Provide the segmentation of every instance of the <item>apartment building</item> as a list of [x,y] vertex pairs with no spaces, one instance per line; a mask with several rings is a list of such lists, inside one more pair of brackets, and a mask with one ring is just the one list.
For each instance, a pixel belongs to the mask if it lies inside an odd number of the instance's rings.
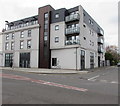
[[3,59],[2,46],[2,39],[3,35],[2,37],[3,33],[0,33],[0,66],[3,66]]
[[38,15],[27,18],[12,22],[7,22],[6,25],[6,30],[4,31],[3,44],[3,50],[4,66],[10,66],[10,62],[11,64],[12,62],[14,67],[24,67],[29,68],[27,67],[44,68],[50,68],[71,69],[80,70],[97,67],[104,66],[104,60],[105,62],[104,53],[105,55],[104,46],[104,32],[103,30],[88,13],[84,10],[82,6],[78,6],[70,9],[63,8],[55,10],[54,8],[49,5],[45,6],[38,9]]

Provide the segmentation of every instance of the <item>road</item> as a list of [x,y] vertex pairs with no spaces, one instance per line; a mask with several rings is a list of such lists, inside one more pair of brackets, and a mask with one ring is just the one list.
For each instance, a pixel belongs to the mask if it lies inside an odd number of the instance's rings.
[[86,74],[70,74],[66,75],[52,74],[36,74],[24,72],[10,71],[6,70],[2,70],[2,74],[0,74],[0,77],[2,77],[2,103],[5,104],[118,104],[118,71],[117,67],[107,67],[109,68],[105,68],[92,72],[90,72]]

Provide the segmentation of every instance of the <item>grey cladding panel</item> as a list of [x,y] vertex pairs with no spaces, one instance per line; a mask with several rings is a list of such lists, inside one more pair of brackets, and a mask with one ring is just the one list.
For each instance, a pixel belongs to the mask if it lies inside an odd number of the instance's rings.
[[[83,16],[84,21],[90,28],[94,30],[98,33],[99,32],[98,28],[103,31],[103,30],[94,20],[84,9],[83,11],[84,15]],[[93,24],[92,26],[89,22],[89,18],[93,23]]]
[[[51,12],[51,23],[53,23],[60,22],[65,20],[65,13],[66,9],[64,8],[61,9],[52,11]],[[59,14],[59,18],[55,18],[56,13],[57,14]]]

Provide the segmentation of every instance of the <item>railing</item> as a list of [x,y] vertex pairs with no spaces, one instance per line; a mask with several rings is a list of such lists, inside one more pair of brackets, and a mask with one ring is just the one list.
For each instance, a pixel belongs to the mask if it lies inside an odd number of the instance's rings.
[[103,53],[103,48],[100,46],[98,46],[98,51],[99,53]]
[[73,45],[80,44],[80,40],[78,39],[76,40],[67,40],[65,41],[65,45]]
[[76,14],[72,14],[68,16],[67,17],[66,15],[65,22],[75,21],[73,20],[79,20],[80,18],[79,14],[77,12]]
[[79,34],[80,32],[80,27],[74,27],[70,28],[66,28],[65,31],[65,35],[74,34]]
[[101,30],[99,30],[98,35],[103,36],[104,34],[105,33]]
[[98,38],[98,43],[103,44],[103,39],[102,38]]

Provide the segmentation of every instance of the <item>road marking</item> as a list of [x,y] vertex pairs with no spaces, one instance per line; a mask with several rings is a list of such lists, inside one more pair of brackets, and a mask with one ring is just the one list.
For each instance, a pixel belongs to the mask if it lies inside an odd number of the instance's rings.
[[22,80],[28,81],[36,83],[41,84],[52,86],[64,88],[69,89],[80,91],[86,92],[87,90],[88,92],[88,89],[75,87],[73,86],[65,85],[57,83],[45,81],[43,80],[38,80],[34,79],[21,76],[9,74],[0,74],[0,77],[11,79]]
[[100,82],[108,83],[107,82],[107,80],[100,80]]
[[95,81],[96,78],[100,76],[101,75],[97,75],[97,76],[92,77],[87,80]]
[[111,81],[110,83],[116,83],[117,84],[119,82],[115,81]]

